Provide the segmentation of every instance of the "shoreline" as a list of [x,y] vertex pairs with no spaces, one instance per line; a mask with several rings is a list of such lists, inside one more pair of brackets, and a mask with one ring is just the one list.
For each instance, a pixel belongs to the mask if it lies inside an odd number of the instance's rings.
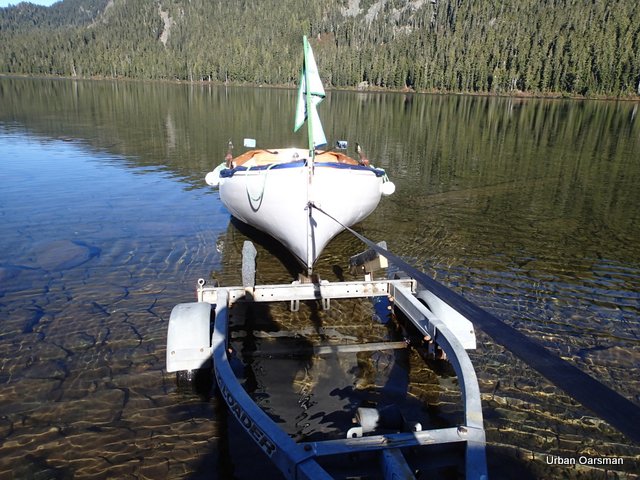
[[[550,92],[546,93],[518,91],[497,93],[493,92],[474,92],[427,90],[416,90],[407,87],[399,89],[371,86],[365,88],[351,87],[340,87],[333,86],[324,88],[328,91],[342,91],[360,93],[383,93],[457,96],[470,96],[504,98],[531,99],[583,100],[616,101],[625,101],[640,102],[640,95],[618,96],[596,95],[588,96],[558,92]],[[285,89],[298,89],[297,85],[277,84],[261,84],[209,81],[194,81],[174,79],[151,79],[120,77],[79,77],[56,75],[33,75],[10,73],[0,73],[0,78],[52,79],[56,80],[99,81],[153,83],[164,83],[182,85],[217,86],[223,86],[237,88],[262,88]]]

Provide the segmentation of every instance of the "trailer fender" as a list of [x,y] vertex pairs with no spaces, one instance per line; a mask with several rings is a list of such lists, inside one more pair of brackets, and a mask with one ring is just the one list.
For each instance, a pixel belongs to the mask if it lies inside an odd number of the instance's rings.
[[171,312],[167,335],[166,366],[167,372],[189,371],[206,367],[211,358],[212,353],[211,340],[211,320],[212,312],[211,305],[206,302],[190,302],[176,305]]

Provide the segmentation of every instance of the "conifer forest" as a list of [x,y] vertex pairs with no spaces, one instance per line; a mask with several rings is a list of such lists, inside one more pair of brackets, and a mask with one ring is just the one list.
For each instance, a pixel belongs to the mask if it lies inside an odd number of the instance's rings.
[[0,74],[86,78],[119,78],[223,82],[238,84],[294,86],[298,79],[302,57],[302,35],[308,35],[326,87],[408,89],[417,91],[545,95],[556,94],[595,97],[625,97],[640,95],[640,2],[634,0],[190,0],[64,0],[44,8],[26,2],[0,9]]

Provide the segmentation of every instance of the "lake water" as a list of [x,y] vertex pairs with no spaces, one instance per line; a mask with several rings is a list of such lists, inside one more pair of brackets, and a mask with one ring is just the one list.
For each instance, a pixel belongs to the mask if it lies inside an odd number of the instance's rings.
[[[224,478],[241,475],[223,410],[216,400],[177,392],[173,376],[164,370],[166,328],[173,305],[193,300],[197,278],[216,278],[224,285],[240,283],[239,258],[246,232],[231,221],[216,192],[205,185],[203,176],[223,159],[229,138],[240,146],[244,137],[256,138],[259,146],[304,145],[304,136],[292,132],[295,90],[134,83],[0,78],[0,478]],[[391,250],[640,405],[640,110],[639,103],[332,92],[319,109],[329,138],[361,143],[375,165],[386,169],[398,190],[356,229],[373,240],[386,240]],[[491,471],[498,477],[506,465],[525,478],[605,478],[597,467],[548,465],[547,457],[621,458],[625,463],[609,468],[625,479],[640,471],[640,448],[585,410],[479,331],[479,348],[471,354],[482,390]],[[348,267],[348,258],[365,248],[345,232],[332,241],[317,263],[317,272],[330,281]],[[295,269],[289,261],[258,244],[258,282],[291,282]],[[332,316],[338,324],[351,311],[338,305]],[[446,402],[446,396],[414,395],[427,401]]]

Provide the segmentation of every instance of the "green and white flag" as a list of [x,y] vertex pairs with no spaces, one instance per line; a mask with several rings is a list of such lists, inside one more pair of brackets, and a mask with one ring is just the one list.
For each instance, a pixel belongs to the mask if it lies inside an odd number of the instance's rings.
[[298,130],[303,125],[306,120],[310,122],[309,128],[310,146],[317,147],[326,145],[327,141],[318,115],[316,107],[325,98],[325,92],[319,74],[316,62],[313,53],[306,36],[303,37],[304,51],[304,61],[300,77],[295,119],[294,132]]

